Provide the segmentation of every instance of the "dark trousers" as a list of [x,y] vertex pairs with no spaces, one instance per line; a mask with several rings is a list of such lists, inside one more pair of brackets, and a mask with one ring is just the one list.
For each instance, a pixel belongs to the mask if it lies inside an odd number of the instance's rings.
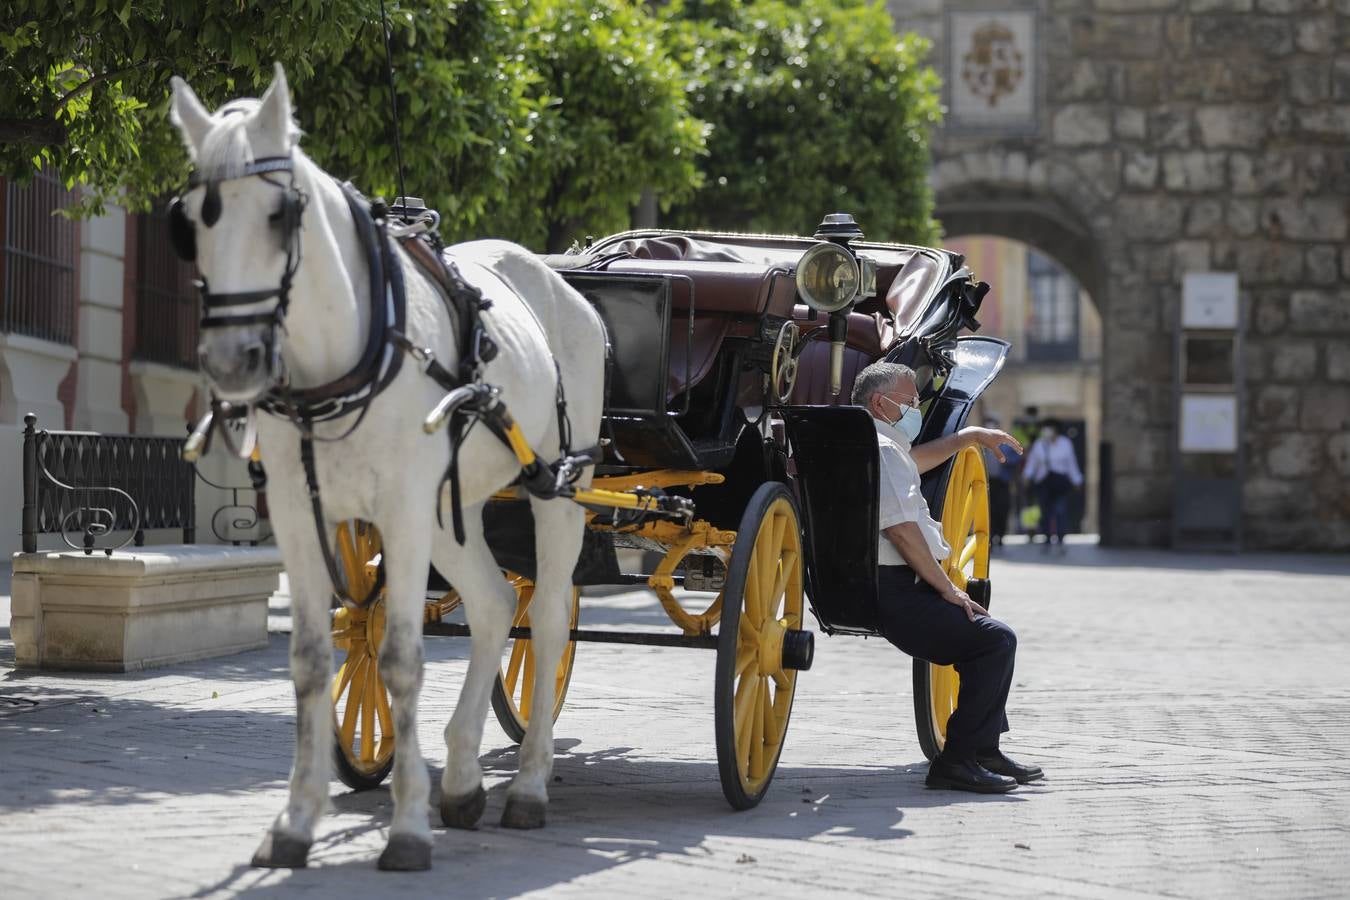
[[1010,486],[1008,481],[992,477],[988,482],[990,513],[990,535],[997,543],[1001,543],[1005,535],[1010,508]]
[[1048,542],[1053,538],[1062,543],[1065,534],[1067,530],[1069,502],[1073,487],[1068,477],[1057,473],[1050,473],[1037,484],[1038,497],[1041,508],[1041,526]]
[[893,644],[912,657],[941,665],[953,665],[960,677],[957,705],[949,720],[943,756],[953,759],[969,758],[978,751],[997,749],[1000,735],[1009,729],[1005,711],[1013,674],[1017,637],[1009,626],[989,616],[979,616],[971,623],[963,609],[943,600],[935,589],[920,579],[916,584],[913,570],[906,566],[879,566],[879,605],[883,635]]

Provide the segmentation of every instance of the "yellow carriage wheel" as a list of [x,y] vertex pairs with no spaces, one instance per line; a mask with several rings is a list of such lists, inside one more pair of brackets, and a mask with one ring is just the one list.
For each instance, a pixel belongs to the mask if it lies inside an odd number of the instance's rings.
[[[529,723],[529,714],[536,682],[536,670],[533,644],[530,639],[509,639],[505,650],[502,668],[493,686],[492,707],[499,723],[510,739],[518,744],[523,740]],[[572,672],[577,642],[569,640],[555,674],[555,695],[552,717],[555,722],[563,707]],[[530,622],[528,610],[534,595],[534,581],[508,572],[506,577],[516,591],[518,604],[513,626],[529,627]],[[573,587],[572,604],[569,619],[569,629],[576,629],[579,618],[580,587]]]
[[749,809],[758,804],[767,791],[777,766],[788,727],[798,671],[784,667],[784,644],[803,638],[803,559],[799,518],[793,497],[785,485],[770,481],[756,490],[744,512],[728,564],[719,630],[715,695],[715,724],[719,771],[724,794],[734,809]]
[[[384,590],[364,609],[339,608],[333,616],[333,638],[336,650],[346,652],[332,683],[335,736],[335,769],[340,780],[354,790],[367,790],[378,786],[392,769],[394,754],[394,727],[388,691],[379,672],[378,654],[384,631],[385,595]],[[369,523],[356,520],[339,524],[336,543],[350,597],[366,597],[376,580],[381,544],[379,530]]]
[[[962,450],[954,459],[942,508],[941,526],[952,552],[942,564],[948,576],[958,588],[965,589],[972,578],[988,579],[990,558],[988,485],[981,453],[977,448],[969,447]],[[956,707],[960,679],[952,666],[942,666],[916,659],[913,663],[913,688],[917,733],[922,750],[928,759],[934,759],[945,745],[948,720]]]

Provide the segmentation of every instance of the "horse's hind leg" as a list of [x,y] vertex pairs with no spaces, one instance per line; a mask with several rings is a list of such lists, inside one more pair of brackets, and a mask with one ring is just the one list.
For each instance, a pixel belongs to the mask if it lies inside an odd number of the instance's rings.
[[569,616],[572,600],[572,576],[583,540],[584,510],[566,500],[541,501],[531,499],[535,523],[537,576],[534,597],[530,607],[531,636],[535,659],[534,689],[529,712],[529,726],[520,749],[520,769],[509,789],[501,825],[516,828],[537,828],[544,826],[547,801],[547,788],[553,765],[553,715],[556,681],[554,677],[569,639]]
[[332,702],[328,691],[332,668],[332,649],[328,578],[315,547],[310,547],[302,546],[283,546],[292,592],[292,631],[290,643],[290,664],[296,697],[296,742],[287,806],[279,815],[252,858],[253,866],[296,868],[305,866],[318,819],[326,808],[333,746]]
[[411,514],[414,503],[408,503],[396,517],[380,523],[388,578],[384,636],[379,651],[379,671],[391,695],[396,752],[391,787],[395,805],[388,843],[379,860],[379,868],[387,870],[423,870],[431,867],[431,831],[427,815],[430,780],[419,748],[417,732],[417,704],[423,676],[424,649],[422,633],[424,600],[431,542],[431,529],[423,526],[431,517]]
[[461,547],[446,533],[435,543],[435,567],[448,577],[464,600],[464,610],[472,633],[469,666],[453,716],[446,727],[447,761],[441,784],[440,815],[447,827],[474,828],[484,811],[486,800],[479,755],[489,700],[516,607],[515,594],[500,572],[482,534],[482,506],[464,508],[465,544]]

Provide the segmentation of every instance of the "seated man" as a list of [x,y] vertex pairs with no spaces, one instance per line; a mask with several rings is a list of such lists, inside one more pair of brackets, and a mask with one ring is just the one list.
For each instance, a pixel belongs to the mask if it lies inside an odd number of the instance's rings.
[[1041,768],[1017,763],[999,750],[1000,734],[1008,730],[1005,708],[1013,673],[1016,638],[1011,628],[989,616],[986,610],[953,584],[938,561],[951,554],[939,523],[933,520],[920,489],[920,474],[938,465],[969,445],[991,448],[1002,460],[1001,444],[1023,449],[1016,439],[1000,430],[972,427],[913,448],[910,443],[919,433],[921,417],[914,371],[900,364],[877,362],[864,369],[855,381],[851,400],[871,413],[878,436],[880,467],[879,599],[882,630],[888,640],[908,655],[940,665],[953,665],[960,677],[957,707],[949,719],[944,750],[930,765],[926,786],[989,793],[1002,793],[1043,776]]

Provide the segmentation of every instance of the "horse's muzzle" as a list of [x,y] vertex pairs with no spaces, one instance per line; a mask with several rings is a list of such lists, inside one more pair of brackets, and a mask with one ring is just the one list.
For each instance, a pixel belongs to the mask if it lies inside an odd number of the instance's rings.
[[266,342],[259,340],[240,345],[234,352],[223,353],[210,350],[205,344],[199,348],[199,356],[203,370],[211,380],[216,398],[235,405],[249,404],[261,398],[275,383],[275,360]]

